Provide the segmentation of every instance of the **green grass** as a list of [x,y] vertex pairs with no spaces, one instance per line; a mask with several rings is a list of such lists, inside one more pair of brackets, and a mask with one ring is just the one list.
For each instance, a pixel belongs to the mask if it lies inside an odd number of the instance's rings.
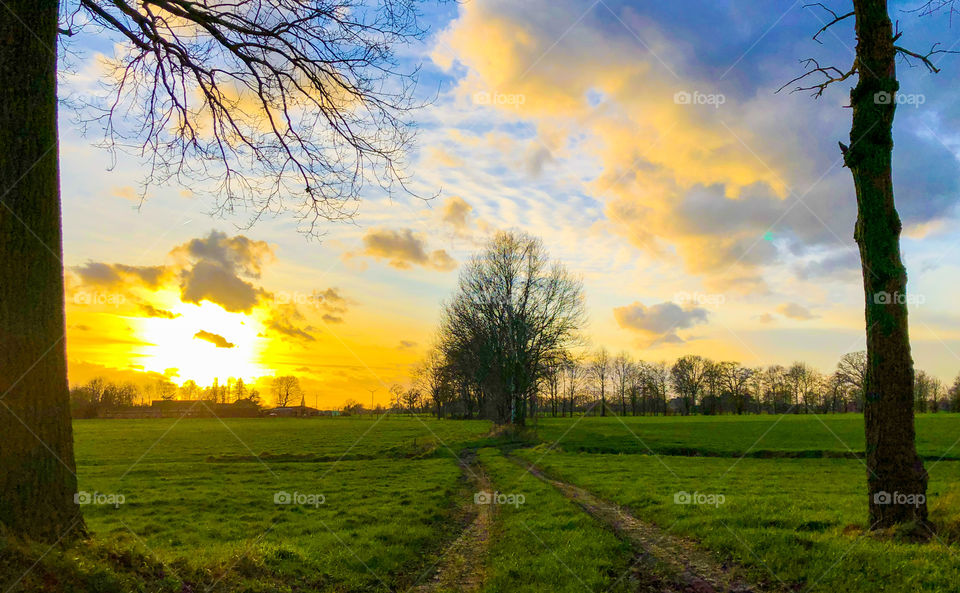
[[[866,503],[865,469],[859,460],[835,459],[741,459],[698,457],[559,453],[542,447],[516,453],[546,469],[551,475],[586,488],[604,498],[628,507],[635,515],[678,534],[694,538],[721,558],[747,567],[756,580],[784,588],[815,592],[870,591],[949,591],[960,578],[960,547],[935,540],[930,544],[917,544],[880,539],[865,533]],[[931,475],[928,494],[939,520],[954,521],[957,498],[952,490],[960,478],[960,462],[946,461],[928,465]],[[675,496],[680,492],[725,496],[723,505],[676,504]]]
[[498,505],[498,525],[492,534],[489,575],[484,591],[514,593],[543,591],[581,593],[585,591],[628,591],[627,573],[631,557],[629,547],[553,488],[534,477],[494,449],[483,449],[478,456],[497,491],[507,495],[522,494],[525,498],[524,504],[515,505]]
[[[647,417],[613,417],[541,418],[537,427],[541,439],[550,443],[558,442],[561,450],[597,453],[655,453],[667,455],[691,455],[772,457],[776,456],[811,457],[862,455],[864,448],[863,416],[858,414],[826,415],[764,415],[735,416]],[[960,414],[939,413],[919,415],[916,422],[919,455],[931,460],[944,459],[960,459]]]
[[[540,419],[536,432],[499,431],[491,437],[489,422],[403,418],[86,420],[74,422],[80,491],[124,495],[121,506],[87,505],[82,508],[93,537],[64,547],[17,542],[0,536],[0,591],[24,574],[12,591],[116,593],[206,591],[280,592],[405,590],[426,573],[464,526],[462,509],[474,496],[452,454],[480,447],[478,457],[498,492],[525,496],[522,506],[501,505],[491,533],[485,592],[620,591],[634,584],[624,577],[634,551],[574,503],[503,455],[507,451],[543,466],[549,473],[627,507],[638,517],[699,542],[722,561],[740,564],[757,580],[784,589],[818,592],[950,591],[960,579],[960,545],[960,522],[960,416],[952,414],[918,416],[918,446],[931,476],[928,497],[940,534],[927,544],[868,534],[864,462],[847,456],[863,451],[862,415]],[[716,506],[675,504],[676,492],[724,495],[724,503]],[[323,504],[275,504],[276,493],[323,495]]]
[[[417,418],[345,419],[218,419],[95,420],[74,422],[80,492],[124,496],[123,504],[114,506],[91,504],[82,508],[94,540],[47,554],[19,585],[22,591],[237,590],[262,591],[362,591],[406,588],[460,531],[455,507],[468,495],[452,452],[480,439],[491,428],[487,422],[445,422]],[[277,493],[312,495],[323,504],[275,504]],[[3,551],[24,557],[8,563],[8,573],[14,576],[35,550],[25,552],[12,545]]]
[[[357,590],[379,587],[380,580],[394,587],[405,585],[413,572],[454,535],[458,527],[450,514],[461,473],[451,458],[417,460],[390,459],[320,463],[276,463],[267,468],[255,463],[208,464],[184,464],[172,472],[168,464],[140,464],[120,481],[103,467],[82,472],[80,490],[123,493],[127,500],[117,508],[105,505],[90,505],[84,510],[89,527],[100,536],[131,536],[167,564],[189,564],[188,573],[250,553],[262,560],[269,572],[291,582],[308,582],[321,589],[339,587]],[[316,496],[317,504],[275,504],[277,492]]]
[[444,422],[431,419],[387,416],[381,419],[348,418],[203,419],[79,420],[74,422],[77,464],[81,468],[97,465],[129,466],[134,463],[203,462],[211,455],[225,460],[249,460],[254,456],[274,457],[280,461],[285,456],[301,456],[310,461],[330,461],[416,455],[435,448],[440,454],[449,454],[449,449],[456,451],[466,443],[478,439],[490,429],[490,423],[485,421]]

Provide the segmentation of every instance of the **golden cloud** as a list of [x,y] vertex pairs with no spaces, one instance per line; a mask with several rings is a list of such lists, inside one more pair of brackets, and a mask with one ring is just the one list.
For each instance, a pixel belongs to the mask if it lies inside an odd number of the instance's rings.
[[[461,5],[459,16],[441,35],[432,57],[438,65],[451,70],[457,62],[468,69],[457,92],[480,109],[496,110],[504,117],[533,121],[546,146],[556,146],[556,135],[571,137],[583,128],[591,132],[582,149],[599,158],[602,171],[588,186],[594,195],[606,198],[608,219],[637,247],[660,257],[679,257],[690,272],[707,276],[713,283],[748,292],[764,288],[758,268],[777,259],[773,244],[759,240],[790,193],[787,178],[806,169],[810,161],[782,133],[770,134],[769,129],[780,124],[763,120],[761,99],[736,101],[716,92],[707,81],[683,75],[682,49],[629,9],[618,10],[617,18],[625,27],[604,28],[576,2],[536,0],[521,3],[498,0],[479,0]],[[707,194],[716,207],[698,210],[699,194]],[[549,150],[533,163],[552,158]],[[731,228],[727,222],[747,221]],[[601,49],[605,59],[595,59]]]
[[425,239],[410,229],[402,229],[396,230],[379,228],[369,230],[363,237],[364,248],[361,254],[378,259],[386,259],[390,265],[398,269],[408,269],[415,265],[431,268],[440,271],[450,271],[456,268],[457,262],[443,249],[428,251]]

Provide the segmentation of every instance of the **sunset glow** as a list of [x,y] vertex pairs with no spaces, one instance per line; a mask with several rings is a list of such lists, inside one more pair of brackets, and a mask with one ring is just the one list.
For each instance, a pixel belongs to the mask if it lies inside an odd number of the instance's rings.
[[[258,336],[263,327],[253,314],[231,313],[210,302],[204,302],[199,305],[180,303],[170,309],[177,317],[172,319],[158,318],[142,318],[137,320],[140,336],[151,345],[143,347],[141,360],[145,370],[167,375],[177,385],[190,378],[201,385],[210,385],[215,378],[224,381],[228,378],[242,378],[247,381],[270,374],[270,369],[260,364],[266,339]],[[230,346],[219,346],[197,336],[200,331],[224,337]],[[176,369],[176,374],[171,373],[170,369]]]

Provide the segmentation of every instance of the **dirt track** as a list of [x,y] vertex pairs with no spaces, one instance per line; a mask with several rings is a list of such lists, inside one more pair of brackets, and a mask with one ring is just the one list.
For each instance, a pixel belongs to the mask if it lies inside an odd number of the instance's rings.
[[665,593],[669,592],[686,593],[759,593],[762,589],[754,585],[748,584],[737,575],[735,571],[720,565],[716,560],[690,542],[669,534],[655,525],[638,520],[620,506],[606,501],[577,486],[554,479],[546,475],[538,468],[522,460],[512,457],[514,461],[524,467],[534,476],[553,486],[595,518],[608,526],[621,538],[629,542],[634,548],[636,553],[630,577],[636,591],[648,593]]
[[[471,593],[479,590],[484,580],[490,533],[494,518],[495,505],[487,504],[474,504],[472,498],[464,508],[475,514],[474,519],[462,533],[446,550],[433,568],[433,575],[430,581],[417,586],[410,590],[419,593]],[[460,465],[474,492],[491,492],[493,489],[481,466],[474,462],[474,454],[470,452],[461,453]]]

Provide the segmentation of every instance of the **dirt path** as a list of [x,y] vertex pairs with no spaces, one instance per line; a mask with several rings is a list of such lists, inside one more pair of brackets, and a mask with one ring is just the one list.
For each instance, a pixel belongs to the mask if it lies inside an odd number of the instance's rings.
[[[410,592],[423,593],[445,593],[449,592],[468,593],[478,591],[484,580],[490,533],[493,524],[495,505],[487,504],[475,504],[471,494],[471,498],[464,506],[464,512],[475,515],[474,519],[458,538],[446,550],[433,568],[434,574],[430,581],[412,588]],[[493,488],[479,463],[475,463],[475,452],[469,451],[461,454],[460,464],[474,492],[492,492]]]
[[526,468],[536,477],[553,486],[595,518],[609,526],[620,538],[630,543],[636,552],[632,578],[636,585],[636,590],[647,593],[721,593],[758,593],[762,590],[754,585],[749,585],[732,570],[719,564],[710,555],[699,549],[693,543],[667,533],[655,525],[638,520],[617,504],[608,502],[577,486],[550,478],[539,469],[523,460],[510,456],[514,461]]

